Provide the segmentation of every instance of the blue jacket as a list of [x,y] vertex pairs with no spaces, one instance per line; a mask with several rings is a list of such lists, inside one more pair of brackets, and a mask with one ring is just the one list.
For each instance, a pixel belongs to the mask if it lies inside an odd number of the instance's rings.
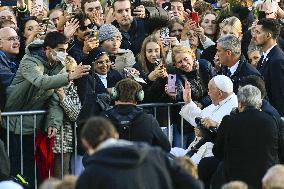
[[0,50],[0,82],[6,87],[8,87],[11,83],[15,75],[18,68],[17,64],[12,60],[13,58],[13,56],[9,55],[3,51]]
[[264,60],[263,64],[258,63],[258,68],[264,79],[266,87],[267,93],[267,95],[272,106],[273,106],[277,109],[281,116],[284,116],[284,84],[283,86],[284,80],[284,53],[280,48],[279,46],[274,46],[268,54],[265,60]]
[[[130,30],[127,32],[120,30],[120,31],[122,35],[122,39],[121,48],[124,49],[131,49],[135,56],[140,52],[144,39],[149,35],[149,31],[147,29],[149,28],[147,23],[146,22],[146,21],[139,19],[133,19]],[[119,28],[119,25],[115,20],[112,24],[118,28]]]
[[228,76],[232,80],[234,87],[234,93],[236,93],[238,92],[239,84],[240,80],[245,77],[247,76],[254,75],[262,77],[261,76],[261,75],[257,69],[255,67],[248,63],[244,56],[241,56],[240,61],[239,59],[239,64],[236,71],[235,71],[233,75],[229,76],[228,75],[228,70],[230,70],[226,67],[223,68],[222,73],[223,74]]
[[68,54],[76,60],[77,64],[80,64],[82,61],[87,55],[84,52],[83,54],[83,49],[84,43],[80,41],[75,37],[73,42],[70,46],[69,44]]
[[261,108],[262,110],[263,111],[274,117],[275,117],[278,121],[281,117],[278,111],[265,99],[263,99]]
[[[77,87],[79,97],[82,104],[85,102],[85,98],[87,94],[92,94],[93,90],[98,94],[107,93],[107,91],[104,85],[100,79],[96,74],[93,77],[92,74],[89,74],[75,81],[75,85],[77,85],[78,89]],[[119,81],[123,78],[122,77],[118,71],[110,69],[107,74],[107,87],[110,88],[114,87],[118,81]],[[94,81],[96,81],[95,88],[96,86],[95,91],[94,88]]]
[[6,101],[6,88],[11,84],[14,77],[18,68],[18,65],[13,61],[14,57],[14,56],[9,55],[3,51],[0,50],[0,110],[3,109]]

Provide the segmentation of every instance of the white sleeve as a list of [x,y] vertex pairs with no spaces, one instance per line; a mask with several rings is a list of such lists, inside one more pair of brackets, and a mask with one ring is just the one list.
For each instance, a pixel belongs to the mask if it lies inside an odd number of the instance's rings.
[[215,42],[209,38],[210,37],[205,36],[205,40],[203,43],[200,39],[200,41],[204,49],[206,49],[211,46],[214,46],[215,44]]
[[198,107],[197,106],[192,100],[191,102],[183,106],[179,113],[183,119],[184,119],[189,122],[192,126],[196,126],[195,119],[196,117],[200,117],[202,112],[202,110]]
[[191,158],[193,162],[197,165],[198,165],[202,158],[207,157],[213,156],[212,149],[213,143],[209,142],[207,142],[201,146],[198,150],[197,153],[194,154]]

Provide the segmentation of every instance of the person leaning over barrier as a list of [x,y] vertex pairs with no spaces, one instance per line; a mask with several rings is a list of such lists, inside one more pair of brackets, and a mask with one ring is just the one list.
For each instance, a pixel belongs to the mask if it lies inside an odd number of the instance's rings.
[[155,147],[151,147],[144,143],[132,142],[124,140],[118,139],[118,133],[110,121],[100,117],[93,117],[87,121],[81,133],[81,139],[89,156],[86,158],[85,165],[85,170],[79,178],[76,185],[76,189],[90,189],[90,185],[92,189],[123,189],[140,189],[144,188],[163,189],[189,189],[202,189],[202,183],[189,174],[180,166],[176,162],[169,159],[166,153],[159,148]]
[[[63,63],[66,57],[67,39],[64,35],[58,32],[51,32],[46,35],[44,41],[35,41],[28,46],[26,50],[26,53],[21,62],[17,73],[12,83],[7,89],[7,102],[4,111],[8,112],[19,111],[26,111],[47,109],[48,113],[46,118],[47,122],[43,126],[43,116],[38,115],[36,122],[36,130],[39,128],[43,128],[47,131],[48,137],[53,137],[58,129],[62,124],[63,116],[63,112],[59,104],[59,98],[55,93],[55,89],[68,85],[69,81],[79,78],[87,74],[90,69],[90,65],[84,65],[80,64],[76,67],[75,71],[71,73],[67,73]],[[34,181],[33,177],[34,167],[34,144],[33,140],[34,126],[34,121],[33,116],[23,116],[22,121],[20,116],[14,116],[10,117],[9,130],[12,134],[10,138],[11,143],[10,146],[11,171],[12,175],[20,172],[21,142],[21,134],[23,134],[22,140],[24,161],[23,160],[24,170],[24,174],[30,182]]]

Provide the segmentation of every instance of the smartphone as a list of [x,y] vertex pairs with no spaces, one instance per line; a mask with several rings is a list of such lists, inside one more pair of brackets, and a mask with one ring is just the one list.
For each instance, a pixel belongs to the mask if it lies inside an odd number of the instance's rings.
[[176,74],[169,74],[168,77],[168,92],[171,93],[175,93],[176,89],[175,82],[176,84]]
[[163,39],[165,39],[169,38],[169,32],[170,34],[169,28],[165,27],[164,27],[160,29],[160,36],[162,40],[164,40],[164,43],[167,47],[169,44],[169,42]]
[[131,0],[131,15],[133,16],[136,14],[134,12],[135,8],[141,5],[141,1],[139,0]]
[[183,4],[184,10],[185,12],[188,8],[191,12],[192,11],[192,7],[191,2],[190,0],[188,1],[184,1]]
[[190,16],[193,22],[194,21],[197,25],[198,27],[199,21],[199,17],[198,12],[192,12],[191,11]]
[[155,60],[155,64],[156,68],[158,66],[160,66],[161,62],[162,64],[161,59],[157,59]]
[[170,2],[166,2],[162,4],[162,8],[167,11],[170,11],[171,9],[171,3]]
[[98,40],[99,38],[99,31],[97,30],[92,30],[88,32],[84,35],[87,36],[88,39],[94,38],[94,40]]

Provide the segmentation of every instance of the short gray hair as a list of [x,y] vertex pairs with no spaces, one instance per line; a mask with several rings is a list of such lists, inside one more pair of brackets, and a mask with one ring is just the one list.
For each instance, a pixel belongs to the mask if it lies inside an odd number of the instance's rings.
[[224,50],[231,50],[234,54],[236,56],[239,58],[241,55],[241,42],[239,38],[232,34],[227,34],[223,36],[218,39],[217,42],[218,43],[222,46]]
[[246,86],[242,87],[239,89],[237,97],[238,97],[238,101],[242,103],[243,106],[248,107],[260,108],[260,107],[262,103],[261,93],[259,89],[257,87],[250,85],[244,85]]
[[263,188],[267,189],[271,189],[275,188],[280,189],[284,189],[284,166],[279,164],[272,167],[267,171],[262,180],[262,184]]
[[259,46],[258,47],[254,41],[251,41],[248,47],[248,51],[247,54],[249,54],[255,51],[257,51],[261,52],[261,48]]

